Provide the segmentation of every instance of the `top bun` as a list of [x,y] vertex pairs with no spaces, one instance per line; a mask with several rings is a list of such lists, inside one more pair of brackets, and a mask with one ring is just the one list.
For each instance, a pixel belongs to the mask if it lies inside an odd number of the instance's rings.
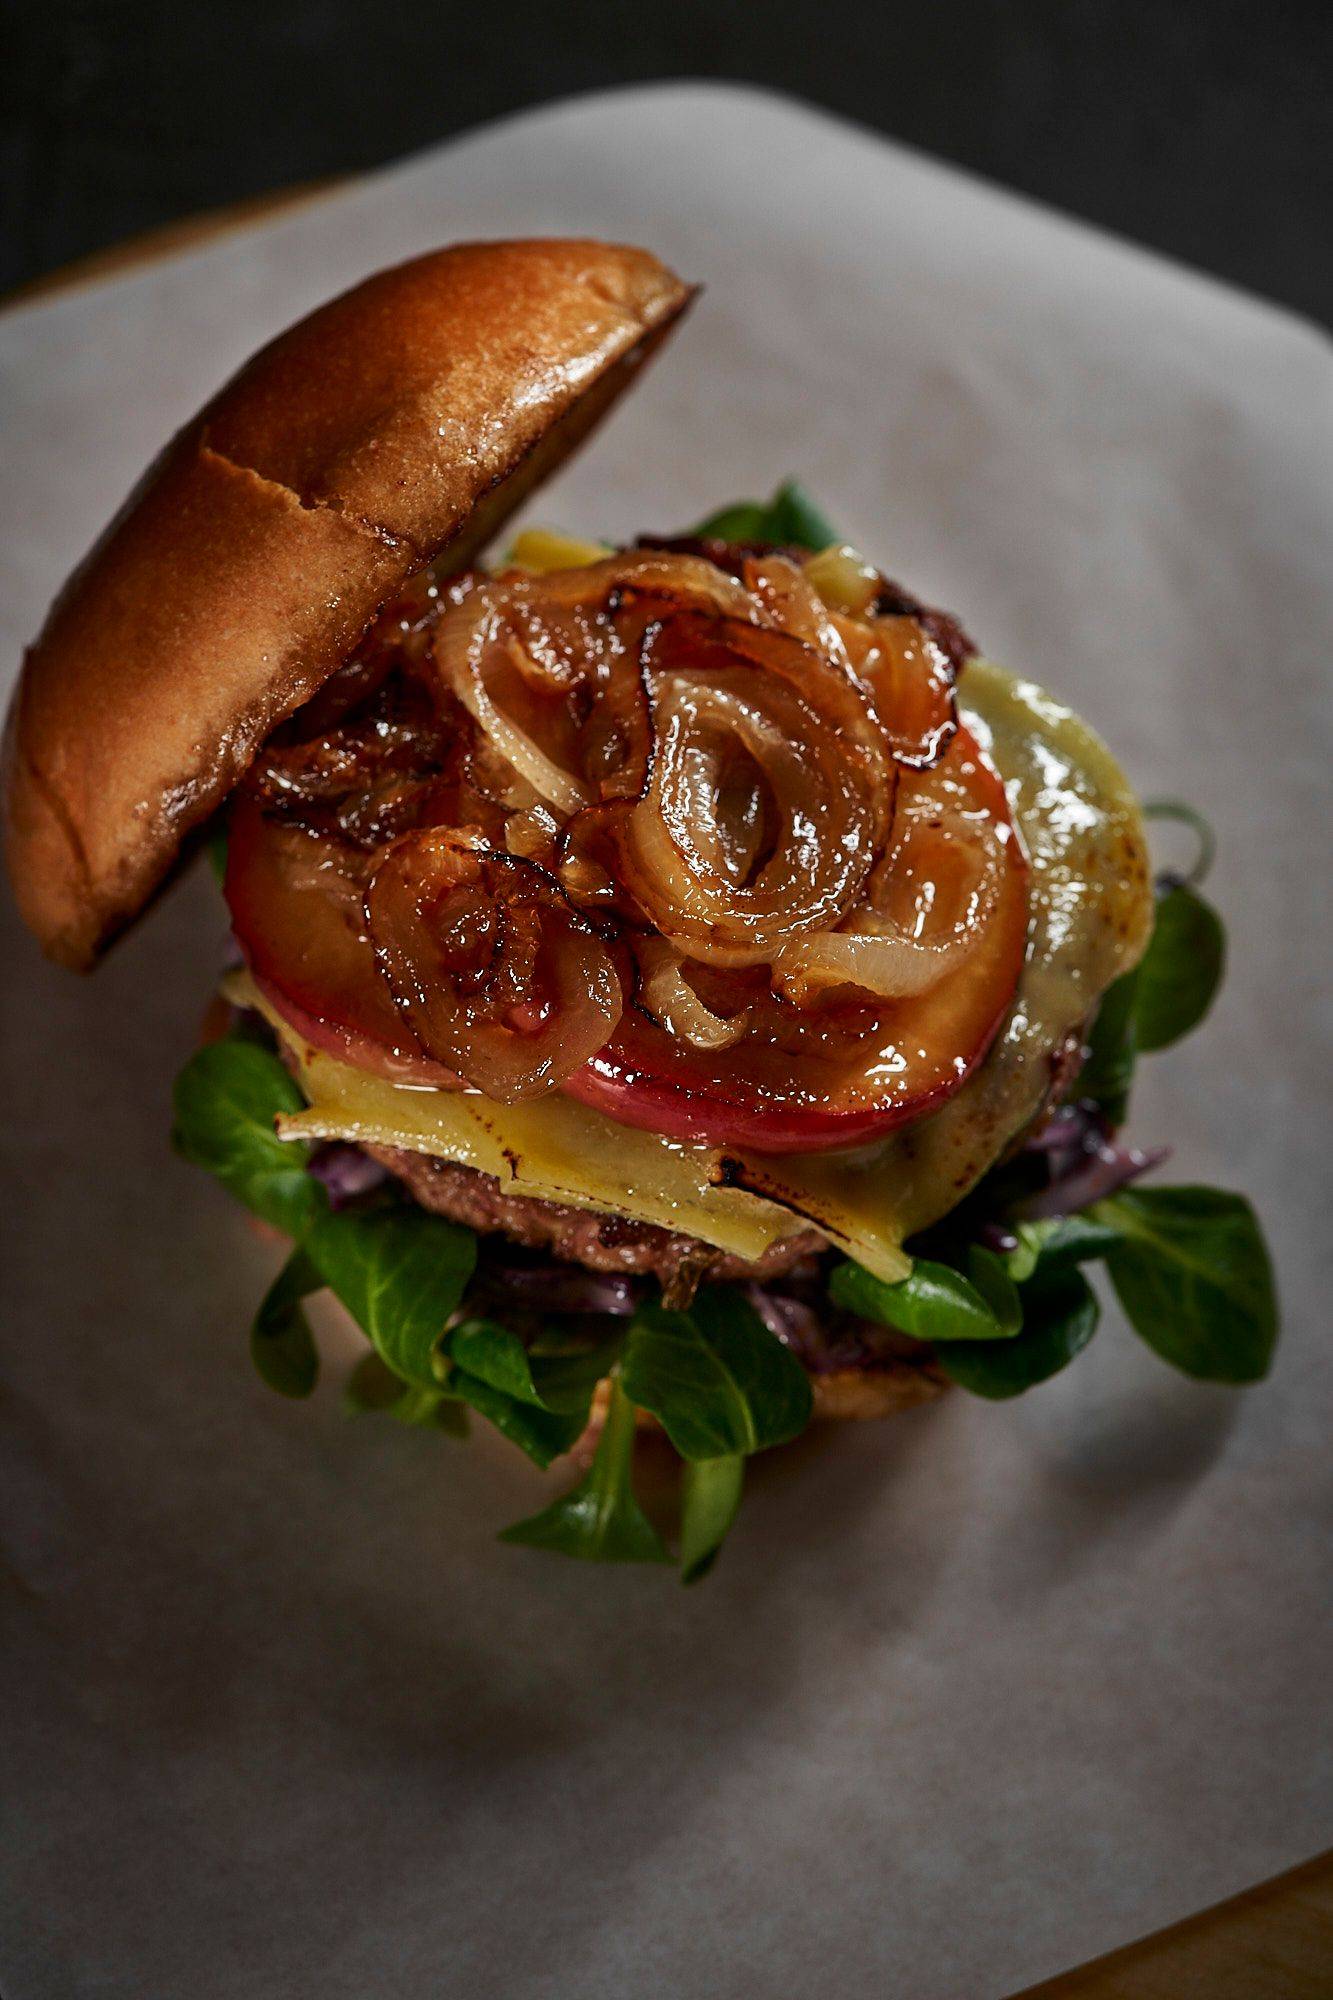
[[23,917],[51,957],[83,970],[142,908],[171,869],[185,840],[234,788],[262,741],[333,673],[407,578],[444,549],[463,567],[529,493],[578,445],[691,299],[691,291],[647,251],[582,240],[456,245],[379,274],[330,302],[260,351],[159,457],[60,595],[25,662],[4,735],[4,815],[8,867]]

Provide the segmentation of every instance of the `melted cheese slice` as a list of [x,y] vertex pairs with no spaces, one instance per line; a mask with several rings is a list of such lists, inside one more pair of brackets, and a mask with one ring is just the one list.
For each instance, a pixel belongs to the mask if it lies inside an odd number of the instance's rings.
[[809,1225],[770,1200],[724,1184],[720,1154],[618,1124],[560,1094],[504,1107],[473,1091],[450,1092],[393,1084],[311,1047],[279,1016],[243,973],[223,983],[228,999],[263,1012],[291,1055],[309,1110],[278,1119],[283,1138],[334,1138],[405,1149],[460,1163],[496,1178],[505,1191],[613,1214],[690,1234],[744,1259],[756,1259],[779,1238]]
[[791,1205],[867,1267],[882,1272],[881,1247],[887,1238],[897,1244],[947,1214],[1040,1110],[1052,1083],[1052,1059],[1113,980],[1139,962],[1153,924],[1149,866],[1141,810],[1124,774],[1101,741],[1072,712],[989,662],[973,661],[959,684],[963,717],[1001,776],[1032,867],[1028,953],[1008,1018],[980,1068],[940,1111],[902,1129],[858,1156],[746,1157],[737,1177],[746,1188]]
[[338,1139],[397,1147],[457,1162],[495,1177],[506,1190],[684,1231],[736,1256],[755,1259],[779,1239],[811,1226],[890,1283],[910,1269],[902,1240],[950,1211],[1040,1108],[1051,1082],[1051,1058],[1113,980],[1138,961],[1150,932],[1152,904],[1140,807],[1114,759],[1087,726],[1037,688],[984,661],[970,664],[959,689],[965,717],[1003,779],[1032,864],[1029,950],[1009,1017],[984,1062],[942,1110],[855,1154],[768,1156],[691,1146],[627,1127],[560,1095],[504,1108],[473,1092],[450,1093],[390,1083],[311,1048],[266,1005],[243,974],[228,980],[229,998],[264,1012],[294,1059],[309,1109],[279,1121],[284,1137]]

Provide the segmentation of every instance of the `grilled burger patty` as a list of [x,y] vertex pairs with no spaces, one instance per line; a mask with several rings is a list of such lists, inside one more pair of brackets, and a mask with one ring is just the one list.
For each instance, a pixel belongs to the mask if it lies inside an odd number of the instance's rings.
[[496,1178],[461,1164],[397,1148],[367,1145],[364,1150],[398,1179],[422,1207],[481,1233],[499,1232],[524,1247],[545,1250],[558,1259],[598,1271],[657,1278],[669,1297],[690,1291],[701,1281],[764,1281],[793,1272],[827,1251],[829,1245],[818,1231],[805,1230],[774,1243],[759,1260],[749,1261],[719,1250],[697,1238],[654,1225],[505,1191]]
[[[722,1252],[688,1234],[536,1198],[505,1193],[496,1178],[453,1162],[396,1148],[368,1145],[362,1150],[393,1174],[423,1207],[484,1234],[500,1234],[523,1246],[595,1271],[658,1279],[667,1303],[686,1303],[701,1281],[814,1280],[815,1262],[830,1246],[812,1229],[775,1243],[759,1260],[748,1261]],[[811,1341],[796,1328],[787,1340],[809,1374],[818,1417],[871,1420],[937,1397],[946,1383],[928,1347],[890,1330],[836,1315]],[[595,1436],[601,1411],[596,1409],[590,1434]]]

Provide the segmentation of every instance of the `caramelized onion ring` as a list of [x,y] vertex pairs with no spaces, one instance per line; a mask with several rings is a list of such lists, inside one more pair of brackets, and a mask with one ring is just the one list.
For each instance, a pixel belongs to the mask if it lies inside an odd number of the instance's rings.
[[868,689],[873,706],[897,762],[906,769],[928,769],[938,763],[958,730],[954,667],[947,654],[913,616],[897,615],[855,621],[839,618],[834,621],[848,646],[853,668]]
[[941,773],[933,782],[905,781],[900,789],[892,846],[873,872],[860,905],[839,929],[795,939],[773,961],[774,987],[799,1006],[811,1005],[828,989],[847,985],[886,1001],[916,997],[959,971],[979,946],[997,905],[1011,828],[972,810]]
[[686,955],[735,966],[766,962],[787,940],[804,932],[830,929],[851,909],[882,846],[891,811],[893,770],[853,685],[834,665],[786,635],[684,613],[656,627],[644,657],[653,710],[654,758],[647,791],[625,820],[620,848],[629,884],[651,924]]
[[808,1005],[826,990],[844,985],[885,1000],[916,998],[959,970],[978,947],[998,892],[999,856],[988,855],[970,910],[946,926],[907,926],[862,910],[841,929],[799,938],[783,948],[773,961],[773,986],[798,1005]]
[[553,1091],[605,1043],[623,1011],[620,986],[606,945],[574,911],[548,873],[529,862],[474,844],[454,830],[435,828],[412,833],[388,848],[365,892],[365,914],[379,970],[397,1008],[426,1056],[455,1070],[491,1098],[507,1103]]
[[516,640],[506,630],[492,592],[483,586],[443,618],[435,636],[434,657],[447,682],[497,752],[539,797],[568,815],[590,801],[591,794],[577,776],[546,753],[514,717],[511,705],[498,700],[491,687],[496,660],[522,672],[523,660]]
[[681,957],[662,939],[646,938],[639,941],[636,953],[642,976],[639,1000],[644,1009],[671,1035],[701,1049],[716,1051],[731,1047],[744,1035],[750,1019],[748,1008],[730,1017],[713,1013],[684,976]]
[[702,557],[673,555],[650,549],[619,555],[581,571],[567,571],[542,579],[543,591],[559,603],[577,604],[592,597],[606,604],[630,595],[661,597],[672,603],[744,619],[754,619],[756,606],[742,585]]
[[[755,616],[756,606],[743,588],[705,562],[647,552],[537,578],[520,574],[456,587],[434,633],[433,654],[437,670],[497,751],[542,799],[567,816],[598,800],[639,795],[647,774],[650,751],[648,705],[639,670],[639,646],[655,598],[744,619]],[[645,606],[637,615],[627,608],[634,600]]]

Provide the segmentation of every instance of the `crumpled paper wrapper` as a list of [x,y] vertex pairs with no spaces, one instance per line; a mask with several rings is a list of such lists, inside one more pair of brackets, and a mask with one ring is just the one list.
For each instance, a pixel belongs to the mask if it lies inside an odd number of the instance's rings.
[[856,542],[1103,728],[1148,793],[1186,794],[1215,821],[1232,974],[1205,1032],[1142,1069],[1133,1132],[1177,1148],[1169,1175],[1249,1190],[1272,1233],[1287,1330],[1272,1381],[1247,1393],[1188,1384],[1136,1343],[1113,1311],[1076,1367],[1015,1405],[985,1406],[958,1395],[885,1425],[838,1429],[755,1466],[739,1528],[708,1585],[683,1594],[668,1574],[590,1569],[495,1545],[494,1529],[539,1504],[544,1482],[511,1451],[342,1418],[333,1381],[307,1406],[274,1399],[249,1371],[244,1329],[279,1253],[167,1145],[169,1090],[219,961],[218,899],[199,872],[87,983],[49,969],[7,917],[3,1581],[0,1984],[8,2000],[351,1996],[748,1995],[761,1990],[940,2000],[1005,1994],[1310,1856],[1333,1832],[1328,1756],[1327,1014],[1320,995],[1329,665],[1330,354],[1311,329],[1262,306],[796,106],[745,90],[674,86],[586,99],[491,128],[244,236],[0,318],[5,478],[0,488],[0,623],[7,671],[57,585],[162,440],[263,337],[377,265],[454,237],[577,231],[645,241],[709,288],[688,325],[589,450],[529,511],[580,532],[671,527],[796,472]]

